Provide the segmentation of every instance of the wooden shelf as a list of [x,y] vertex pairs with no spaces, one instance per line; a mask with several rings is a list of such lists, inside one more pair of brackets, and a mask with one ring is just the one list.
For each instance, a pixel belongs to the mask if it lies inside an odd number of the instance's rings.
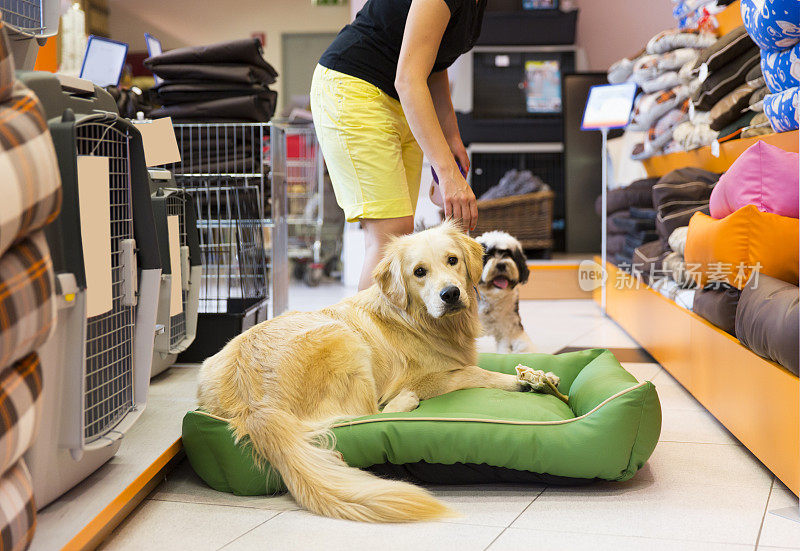
[[[745,347],[735,338],[694,313],[683,308],[631,276],[608,264],[607,313],[644,348],[744,445],[797,495],[800,491],[800,420],[796,412],[800,398],[800,379],[786,369],[757,355]],[[595,298],[599,303],[599,291],[595,291]]]
[[716,16],[719,26],[718,30],[720,37],[727,33],[736,28],[743,25],[743,22],[741,14],[741,4],[740,0],[737,0],[732,3]]
[[644,165],[649,177],[659,177],[673,170],[690,166],[716,172],[725,172],[744,150],[745,150],[758,141],[762,141],[791,152],[798,152],[798,131],[776,133],[750,138],[728,141],[720,144],[720,157],[712,156],[710,145],[691,151],[652,157],[643,161]]

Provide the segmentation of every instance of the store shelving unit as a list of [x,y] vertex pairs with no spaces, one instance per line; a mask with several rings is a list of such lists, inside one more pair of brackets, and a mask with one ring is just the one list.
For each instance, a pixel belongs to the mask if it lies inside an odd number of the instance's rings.
[[[607,313],[644,348],[740,441],[796,494],[800,494],[800,420],[796,413],[800,395],[800,379],[783,367],[759,356],[744,346],[734,337],[653,290],[640,280],[609,263],[606,267],[608,275],[607,298]],[[761,140],[788,151],[798,152],[798,131],[720,143],[720,156],[712,155],[710,147],[648,159],[645,164],[649,176],[661,176],[674,169],[691,166],[719,172],[726,170],[744,150]],[[593,297],[600,302],[599,289]]]

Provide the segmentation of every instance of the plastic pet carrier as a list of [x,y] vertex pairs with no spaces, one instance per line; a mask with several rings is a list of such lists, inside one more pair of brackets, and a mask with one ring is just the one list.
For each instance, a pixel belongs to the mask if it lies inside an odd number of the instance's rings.
[[17,69],[33,70],[39,48],[44,45],[48,38],[57,34],[59,26],[59,0],[0,0],[0,10],[10,42]]
[[[150,178],[153,210],[161,257],[162,270],[151,376],[157,375],[175,363],[178,354],[188,348],[194,341],[197,329],[199,294],[202,275],[202,263],[194,202],[188,194],[176,188],[170,171],[150,169]],[[176,308],[172,303],[173,293],[177,294],[175,276],[180,279],[180,307]],[[179,274],[174,274],[173,256],[177,256],[180,270]],[[177,255],[170,248],[171,241],[177,238]],[[170,221],[170,217],[175,217],[174,223]]]
[[[141,135],[130,122],[117,116],[114,100],[103,89],[72,79],[66,88],[54,74],[34,72],[18,74],[20,79],[37,94],[44,108],[57,153],[63,186],[64,203],[58,219],[46,230],[56,275],[59,311],[56,331],[40,352],[44,376],[42,424],[36,442],[25,457],[33,474],[35,501],[40,508],[51,502],[113,457],[121,444],[121,438],[143,411],[147,398],[153,349],[161,267]],[[82,242],[91,238],[82,234],[82,224],[90,224],[89,219],[81,220],[79,164],[87,156],[108,160],[111,309],[89,317],[87,276],[106,272],[86,269],[90,258],[84,256]]]

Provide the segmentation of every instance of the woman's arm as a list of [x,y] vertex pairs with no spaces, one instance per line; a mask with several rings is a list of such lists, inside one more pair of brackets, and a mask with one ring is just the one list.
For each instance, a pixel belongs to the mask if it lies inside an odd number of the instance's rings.
[[469,171],[469,158],[462,142],[452,102],[447,70],[433,73],[428,77],[428,85],[439,122],[446,140],[453,155],[465,173]]
[[445,215],[462,220],[466,229],[473,229],[477,221],[477,209],[475,197],[460,171],[438,119],[428,82],[443,34],[450,18],[450,11],[444,0],[413,0],[406,23],[400,54],[395,84],[404,112],[415,137],[437,172],[444,201]]

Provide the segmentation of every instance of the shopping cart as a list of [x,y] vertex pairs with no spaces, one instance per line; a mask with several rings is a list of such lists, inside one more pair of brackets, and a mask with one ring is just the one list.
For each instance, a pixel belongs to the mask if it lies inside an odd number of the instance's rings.
[[310,286],[316,286],[324,275],[331,275],[338,263],[341,252],[344,215],[336,203],[329,180],[325,174],[325,168],[321,150],[318,145],[314,128],[311,124],[295,124],[287,127],[287,155],[286,159],[287,173],[286,179],[287,189],[289,235],[289,256],[294,263],[293,271],[295,278],[305,281]]

